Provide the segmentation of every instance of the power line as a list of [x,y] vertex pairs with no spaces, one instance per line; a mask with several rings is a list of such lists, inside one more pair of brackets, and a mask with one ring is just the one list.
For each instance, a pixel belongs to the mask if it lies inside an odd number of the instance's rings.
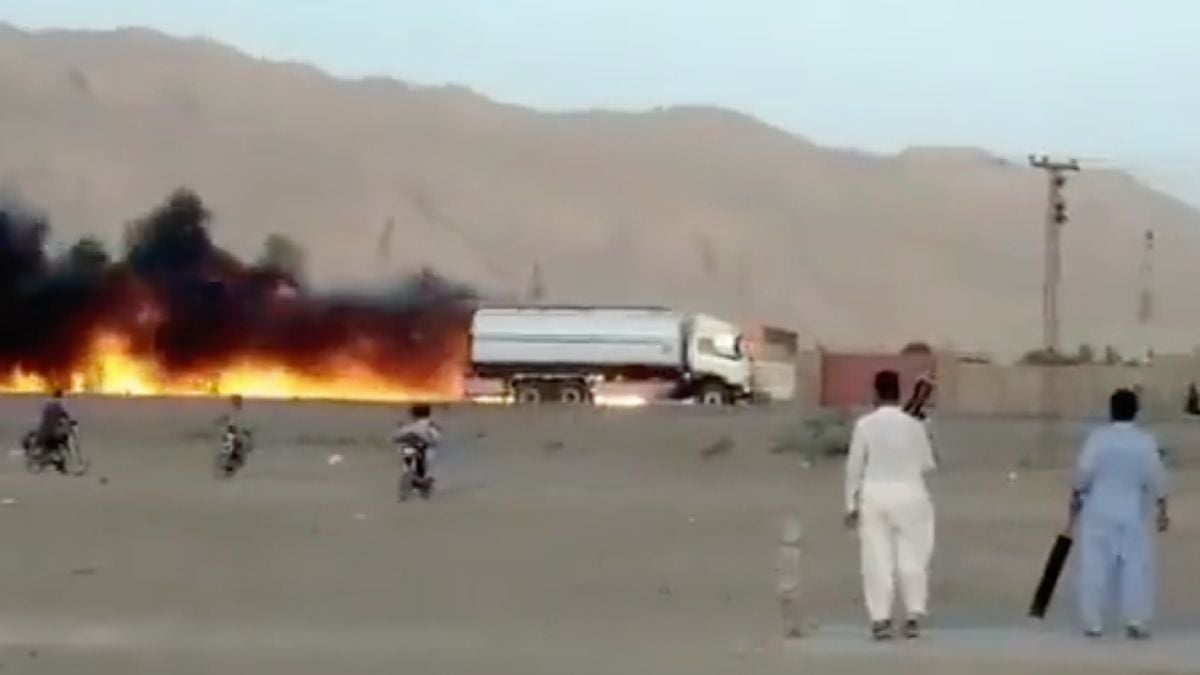
[[1091,167],[1114,168],[1119,169],[1135,167],[1162,169],[1200,170],[1200,157],[1138,157],[1128,156],[1124,157],[1110,156],[1079,156],[1074,158]]
[[[1200,170],[1200,156],[1143,156],[1115,154],[1111,155],[1097,154],[1073,154],[1069,156],[1082,165],[1086,165],[1089,169],[1116,170],[1151,169],[1190,171]],[[1002,160],[1015,164],[1025,163],[1029,156],[1002,152],[989,153]]]

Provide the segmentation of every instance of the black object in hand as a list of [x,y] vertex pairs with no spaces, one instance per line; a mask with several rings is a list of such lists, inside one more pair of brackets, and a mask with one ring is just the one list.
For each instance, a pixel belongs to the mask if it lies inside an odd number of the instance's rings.
[[1066,534],[1059,534],[1056,539],[1051,549],[1029,610],[1029,616],[1043,620],[1073,543],[1072,538]]

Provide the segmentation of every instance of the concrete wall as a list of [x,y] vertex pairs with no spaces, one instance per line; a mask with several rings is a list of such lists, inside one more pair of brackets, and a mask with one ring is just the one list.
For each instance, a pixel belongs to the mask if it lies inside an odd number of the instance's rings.
[[795,402],[806,408],[814,408],[820,406],[822,374],[820,353],[814,350],[800,352],[797,356],[796,363],[796,381]]
[[[962,362],[954,354],[938,354],[934,368],[938,384],[936,403],[938,410],[953,414],[978,415],[1039,415],[1051,413],[1067,417],[1093,417],[1106,415],[1108,396],[1118,387],[1140,388],[1146,414],[1167,418],[1182,415],[1188,383],[1195,382],[1200,386],[1200,357],[1189,355],[1159,355],[1150,366],[1112,366],[1100,364],[1047,367]],[[844,385],[832,392],[829,365],[844,362],[843,354],[832,360],[828,352],[807,351],[798,356],[796,368],[796,400],[803,405],[835,404],[846,396]],[[858,383],[864,401],[869,400],[869,378]],[[888,364],[889,355],[878,355],[883,359],[870,361]],[[853,355],[855,360],[862,360],[860,355]]]
[[791,401],[797,399],[797,370],[792,362],[760,361],[755,361],[753,365],[753,378],[754,388],[757,393],[765,394],[773,401]]
[[1045,367],[959,363],[947,364],[939,368],[939,409],[958,414],[1035,415],[1051,413],[1073,417],[1086,417],[1106,414],[1108,397],[1115,389],[1123,387],[1140,389],[1146,413],[1169,416],[1181,414],[1188,383],[1200,380],[1194,363],[1189,362],[1183,368],[1178,364],[1160,363],[1147,367],[1092,365]]

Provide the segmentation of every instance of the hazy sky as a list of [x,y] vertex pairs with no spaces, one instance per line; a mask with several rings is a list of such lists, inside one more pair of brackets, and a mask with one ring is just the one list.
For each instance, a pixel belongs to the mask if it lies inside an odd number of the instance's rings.
[[108,27],[143,24],[177,34],[209,36],[260,55],[310,61],[340,75],[385,74],[420,83],[459,83],[501,100],[552,109],[587,107],[642,108],[671,103],[711,103],[743,110],[823,143],[887,151],[913,144],[974,144],[1017,157],[1035,149],[1074,154],[1131,170],[1200,203],[1200,0],[1,0],[0,19],[26,27]]

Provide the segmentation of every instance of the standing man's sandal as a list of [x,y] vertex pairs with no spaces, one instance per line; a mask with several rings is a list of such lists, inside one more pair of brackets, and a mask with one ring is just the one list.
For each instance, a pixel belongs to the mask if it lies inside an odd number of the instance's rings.
[[1150,632],[1144,627],[1135,625],[1127,626],[1126,636],[1132,640],[1148,640],[1151,636]]

